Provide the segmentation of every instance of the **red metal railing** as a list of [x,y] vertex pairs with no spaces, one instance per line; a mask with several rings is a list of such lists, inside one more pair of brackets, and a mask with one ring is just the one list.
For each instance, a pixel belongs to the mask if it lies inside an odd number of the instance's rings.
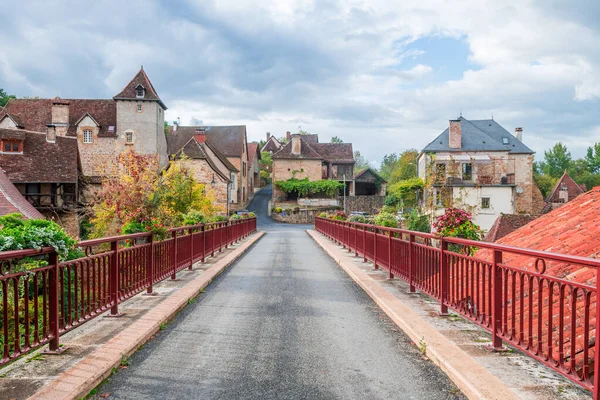
[[[155,240],[151,232],[82,241],[78,244],[85,250],[86,257],[59,263],[57,253],[50,247],[39,250],[25,250],[0,252],[0,366],[39,346],[49,343],[49,352],[60,352],[59,340],[60,336],[110,309],[110,315],[119,316],[119,303],[145,290],[153,295],[153,284],[170,277],[175,280],[177,272],[185,268],[191,269],[193,264],[210,256],[256,231],[256,218],[197,225],[168,230],[169,237],[163,240]],[[30,270],[20,267],[18,262],[28,257],[49,262],[47,266]]]
[[[594,393],[594,399],[598,398],[600,358],[596,353],[596,333],[600,328],[600,303],[597,299],[600,260],[455,238],[441,238],[430,234],[316,217],[315,229],[358,255],[389,272],[390,278],[399,277],[410,284],[410,292],[421,291],[440,301],[440,315],[447,315],[448,307],[492,333],[491,350],[501,350],[503,341],[519,349]],[[577,282],[565,276],[553,276],[545,272],[552,265],[553,271],[557,266],[564,267],[578,277]],[[471,249],[479,249],[473,256]]]

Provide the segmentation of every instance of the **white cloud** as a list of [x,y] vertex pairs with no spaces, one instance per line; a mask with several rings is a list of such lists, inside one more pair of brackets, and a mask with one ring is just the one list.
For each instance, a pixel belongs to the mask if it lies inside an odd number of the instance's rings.
[[[88,4],[46,1],[27,6],[12,0],[4,7],[7,35],[0,58],[0,87],[19,96],[108,97],[119,91],[142,64],[168,107],[167,119],[200,120],[207,124],[248,124],[250,139],[261,139],[266,131],[280,135],[301,125],[305,130],[320,133],[322,137],[341,136],[369,159],[379,159],[386,153],[427,145],[461,109],[465,117],[474,119],[493,116],[508,129],[524,125],[526,142],[540,153],[568,134],[574,155],[582,155],[581,143],[600,141],[595,127],[600,96],[599,24],[584,11],[572,11],[596,6],[588,0],[574,1],[566,8],[558,1],[515,0],[499,2],[491,0],[464,0],[459,3],[442,0],[276,0],[266,1],[226,0],[170,2],[134,0],[122,2],[104,0]],[[431,39],[449,37],[468,44],[470,67],[455,72],[452,80],[439,81],[440,68],[420,59],[436,57],[435,50],[407,48],[410,43],[425,36]],[[435,62],[447,71],[468,60],[439,59]]]

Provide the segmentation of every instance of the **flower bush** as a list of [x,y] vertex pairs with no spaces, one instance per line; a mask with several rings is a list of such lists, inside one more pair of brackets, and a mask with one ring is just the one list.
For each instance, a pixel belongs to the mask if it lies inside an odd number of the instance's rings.
[[408,230],[429,233],[431,229],[428,219],[426,215],[420,215],[414,208],[410,214],[409,213],[406,222],[406,226]]
[[342,211],[336,211],[331,217],[331,219],[340,221],[344,221],[347,220],[348,217],[346,213]]
[[256,218],[256,214],[254,212],[250,212],[247,214],[249,218]]
[[322,218],[326,218],[327,217],[327,213],[326,212],[322,212],[318,214],[318,217]]
[[167,236],[167,232],[168,228],[157,218],[146,218],[135,221],[130,221],[125,224],[121,230],[121,234],[129,234],[145,232],[152,232],[157,240],[163,239]]
[[[473,240],[481,241],[483,233],[479,226],[471,222],[472,214],[462,209],[448,208],[442,216],[438,217],[434,225],[438,236],[447,237],[455,237]],[[457,252],[462,250],[464,246],[451,244],[448,249],[451,251]],[[476,250],[475,248],[471,248],[469,252],[472,255]]]
[[366,221],[367,221],[365,217],[361,215],[353,215],[349,217],[348,221],[352,222],[361,223],[366,223]]

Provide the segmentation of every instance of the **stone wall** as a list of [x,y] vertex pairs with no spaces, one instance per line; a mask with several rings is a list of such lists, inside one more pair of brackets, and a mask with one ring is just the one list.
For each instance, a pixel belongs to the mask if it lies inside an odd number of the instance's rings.
[[[213,171],[211,167],[206,160],[198,159],[189,159],[185,160],[179,160],[175,162],[180,164],[184,167],[189,169],[195,179],[200,183],[205,184],[207,190],[212,190],[215,195],[217,205],[222,208],[223,212],[226,210],[227,202],[227,181]],[[213,189],[211,186],[211,182],[214,176],[215,185]]]
[[534,186],[536,186],[533,180],[533,155],[529,154],[514,154],[514,164],[515,182],[518,187],[522,188],[522,192],[515,195],[515,212],[519,214],[535,214],[539,213],[539,210],[534,210]]
[[298,224],[314,224],[314,220],[315,216],[326,210],[297,210],[299,211],[290,212],[285,215],[282,213],[277,213],[273,212],[271,216],[273,220],[280,222]]
[[[289,159],[274,159],[273,163],[272,182],[283,181],[293,178],[300,179],[308,178],[311,181],[322,180],[322,175],[321,160]],[[285,199],[285,194],[274,183],[273,188],[273,198],[276,200],[281,200]]]
[[[366,212],[370,214],[375,214],[384,205],[385,201],[385,196],[346,196],[346,212],[348,213],[356,211]],[[341,207],[343,207],[344,201],[343,196],[338,196],[337,199]]]

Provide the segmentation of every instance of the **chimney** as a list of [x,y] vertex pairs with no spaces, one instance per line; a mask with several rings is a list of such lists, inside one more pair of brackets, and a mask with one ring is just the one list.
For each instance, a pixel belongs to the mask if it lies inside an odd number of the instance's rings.
[[301,153],[301,138],[300,134],[293,134],[295,135],[291,135],[292,146],[291,153],[294,155],[300,155]]
[[48,124],[47,127],[47,134],[46,141],[51,143],[55,143],[56,141],[56,128],[54,125],[50,124]]
[[288,130],[286,133],[286,139],[289,141],[291,138],[291,134]]
[[516,137],[518,141],[522,142],[522,135],[523,129],[522,127],[518,127],[516,128],[515,129],[515,137]]
[[462,138],[461,123],[461,120],[449,120],[449,147],[451,148],[460,149],[461,147]]
[[195,134],[194,136],[197,143],[201,144],[205,142],[206,140],[206,135],[205,133],[201,133],[199,134]]
[[52,119],[51,123],[56,125],[57,124],[69,124],[69,102],[61,99],[58,96],[53,99],[52,104]]
[[177,126],[178,128],[179,122],[177,121],[173,121],[173,132],[176,132],[177,130]]
[[268,141],[269,140],[271,136],[270,132],[266,132],[266,140]]

